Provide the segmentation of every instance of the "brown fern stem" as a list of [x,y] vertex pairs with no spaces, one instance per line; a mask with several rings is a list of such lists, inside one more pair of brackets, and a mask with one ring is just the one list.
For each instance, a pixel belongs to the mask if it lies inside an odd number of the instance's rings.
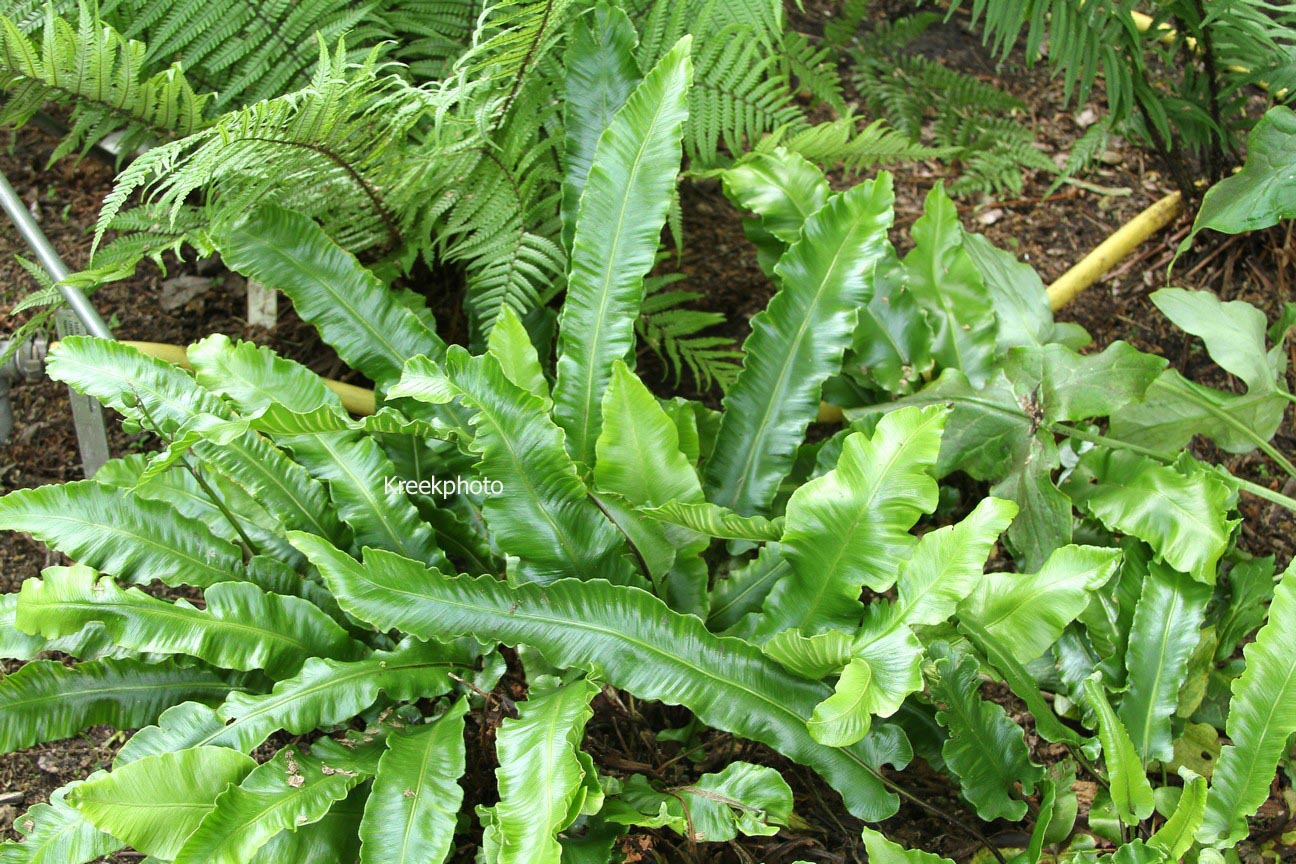
[[252,136],[241,140],[254,141],[296,147],[309,150],[323,156],[343,170],[364,193],[368,199],[372,208],[388,232],[389,243],[392,249],[399,247],[402,237],[395,216],[386,205],[376,191],[350,162],[328,148],[315,143],[256,136]]

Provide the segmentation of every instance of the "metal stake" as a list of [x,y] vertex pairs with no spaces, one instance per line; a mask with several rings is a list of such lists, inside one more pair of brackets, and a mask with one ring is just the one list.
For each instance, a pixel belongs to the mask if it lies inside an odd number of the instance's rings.
[[[4,175],[0,171],[0,204],[41,264],[55,281],[68,307],[56,313],[55,320],[60,337],[87,334],[112,340],[112,333],[97,311],[80,289],[63,283],[70,272]],[[77,393],[69,388],[73,416],[84,473],[90,478],[109,457],[106,431],[101,407],[95,399]]]

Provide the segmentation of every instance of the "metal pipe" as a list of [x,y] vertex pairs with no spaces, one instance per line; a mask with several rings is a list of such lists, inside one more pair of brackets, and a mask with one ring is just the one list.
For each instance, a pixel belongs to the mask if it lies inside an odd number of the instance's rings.
[[79,288],[64,283],[69,271],[15,191],[4,174],[0,171],[0,204],[43,266],[55,281],[68,306],[82,323],[88,334],[107,339],[113,339],[111,331],[85,295]]
[[[13,188],[4,173],[0,170],[0,204],[40,262],[50,274],[67,303],[67,308],[56,311],[55,320],[59,335],[88,334],[107,339],[113,339],[111,331],[81,289],[63,283],[69,273],[63,262]],[[84,474],[91,478],[110,456],[102,408],[94,398],[80,394],[69,388],[70,402]]]

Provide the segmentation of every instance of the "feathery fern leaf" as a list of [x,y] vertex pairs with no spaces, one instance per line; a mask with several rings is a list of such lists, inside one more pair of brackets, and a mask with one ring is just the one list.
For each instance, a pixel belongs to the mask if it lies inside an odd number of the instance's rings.
[[197,95],[178,63],[154,72],[147,72],[146,45],[125,37],[98,19],[90,6],[80,4],[76,28],[47,6],[39,39],[27,36],[9,15],[0,17],[0,87],[9,92],[0,117],[0,124],[22,125],[48,103],[72,104],[72,128],[52,154],[50,162],[78,149],[83,154],[111,134],[120,131],[119,152],[130,153],[144,144],[190,135],[206,126],[212,94]]

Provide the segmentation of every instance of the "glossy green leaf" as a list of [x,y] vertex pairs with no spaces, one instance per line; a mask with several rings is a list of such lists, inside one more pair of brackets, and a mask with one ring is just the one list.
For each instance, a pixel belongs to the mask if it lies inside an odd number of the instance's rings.
[[1154,809],[1153,792],[1142,763],[1126,729],[1112,709],[1102,685],[1095,677],[1086,680],[1084,687],[1086,697],[1097,717],[1099,738],[1102,744],[1105,767],[1109,782],[1112,801],[1120,820],[1130,826],[1150,816]]
[[26,532],[55,549],[84,564],[142,584],[158,579],[170,585],[187,584],[202,587],[225,581],[245,578],[242,554],[234,544],[215,536],[205,525],[183,520],[177,510],[163,502],[144,498],[87,480],[16,490],[0,499],[0,529]]
[[216,240],[223,260],[228,267],[273,289],[281,290],[290,298],[298,315],[316,327],[345,363],[380,384],[389,384],[399,379],[405,360],[421,354],[438,360],[445,350],[444,342],[424,323],[423,319],[386,288],[377,277],[328,236],[320,226],[304,215],[269,204],[251,213],[247,219],[229,228]]
[[1208,585],[1214,583],[1218,561],[1227,547],[1234,522],[1229,520],[1227,503],[1232,493],[1220,478],[1203,470],[1186,475],[1174,468],[1127,451],[1100,449],[1092,452],[1086,463],[1092,466],[1099,482],[1085,487],[1071,486],[1072,496],[1109,530],[1132,535],[1148,543],[1158,559]]
[[[872,726],[872,717],[888,717],[895,713],[908,695],[922,688],[920,665],[922,646],[910,628],[902,623],[888,627],[882,635],[871,637],[866,643],[853,646],[850,659],[835,685],[833,694],[816,705],[807,726],[814,739],[825,746],[850,747],[863,739]],[[882,616],[872,615],[865,619],[864,629],[875,629],[874,621]]]
[[1016,822],[1025,816],[1028,807],[1020,796],[1030,795],[1043,775],[1042,769],[1031,762],[1022,728],[1008,718],[1003,707],[980,697],[980,668],[974,658],[953,653],[944,642],[929,648],[929,655],[935,659],[936,677],[929,684],[932,698],[945,706],[935,717],[950,733],[942,747],[942,756],[953,775],[958,778],[961,794],[974,806],[979,817],[987,822],[1002,817]]
[[0,659],[27,661],[36,658],[42,651],[59,651],[75,658],[89,660],[124,652],[114,646],[106,631],[97,624],[88,625],[81,630],[65,638],[51,639],[27,633],[16,626],[18,603],[18,593],[0,595]]
[[792,791],[782,776],[774,768],[735,761],[719,772],[704,774],[692,783],[661,792],[651,787],[643,775],[631,775],[620,793],[604,811],[608,821],[631,825],[666,826],[695,842],[729,842],[739,836],[771,836],[789,824],[793,806]]
[[1044,698],[1038,683],[1026,670],[1005,645],[978,626],[975,620],[970,617],[959,617],[958,628],[1002,676],[1014,694],[1023,700],[1034,719],[1036,731],[1047,741],[1078,746],[1083,743],[1082,737],[1060,721],[1049,702]]
[[932,353],[939,367],[961,369],[973,384],[984,381],[992,364],[996,345],[995,318],[990,296],[980,272],[963,246],[964,234],[953,202],[939,181],[926,198],[923,215],[912,226],[913,248],[902,261],[905,284],[928,314],[934,334]]
[[[137,496],[167,502],[188,520],[200,521],[219,537],[230,542],[242,540],[231,521],[188,471],[179,465],[141,482],[149,458],[141,453],[106,462],[93,478],[100,483],[130,491]],[[262,556],[271,556],[292,568],[303,566],[304,560],[282,535],[284,524],[241,487],[224,475],[213,470],[203,471],[205,481],[231,514],[237,514],[238,523]]]
[[[1026,849],[1010,860],[1011,864],[1038,864],[1042,856],[1044,847],[1047,843],[1057,807],[1057,787],[1052,779],[1044,779],[1039,782],[1039,810]],[[1063,834],[1063,840],[1069,833],[1070,827]]]
[[347,798],[334,804],[323,818],[294,830],[278,833],[259,849],[248,864],[314,864],[325,861],[356,862],[360,855],[360,841],[358,830],[365,804],[367,788],[363,784],[351,790]]
[[254,768],[238,785],[230,787],[221,794],[174,855],[174,864],[241,864],[250,860],[259,849],[279,832],[295,830],[323,818],[335,802],[342,800],[364,777],[354,771],[331,766],[313,754],[307,755],[291,745],[282,749],[270,760]]
[[[602,404],[604,423],[596,447],[597,459],[594,469],[594,483],[600,493],[612,492],[633,507],[654,507],[675,501],[698,504],[704,500],[696,470],[679,448],[679,429],[639,378],[618,360]],[[709,536],[625,508],[614,517],[627,533],[638,532],[641,538],[630,536],[643,557],[645,541],[664,550],[661,567],[648,566],[658,594],[679,611],[704,614],[708,576],[706,563],[699,557],[711,545]]]
[[185,840],[212,810],[219,795],[228,787],[241,781],[257,765],[249,756],[224,747],[197,747],[140,759],[75,788],[68,794],[68,800],[96,827],[123,841],[138,851],[170,861],[181,848]]
[[864,383],[870,382],[892,394],[907,394],[922,386],[930,375],[935,363],[932,353],[934,337],[928,316],[904,281],[902,267],[893,250],[889,249],[873,269],[874,293],[867,305],[861,308],[850,351],[844,364],[844,372]]
[[1270,782],[1296,728],[1296,570],[1289,568],[1276,588],[1267,621],[1244,651],[1245,671],[1234,681],[1226,731],[1231,742],[1223,750],[1213,772],[1205,820],[1196,838],[1204,844],[1231,846],[1248,833],[1246,821],[1268,797]]
[[[990,497],[981,500],[972,512],[958,523],[929,532],[920,539],[910,557],[901,563],[896,585],[897,597],[889,618],[915,627],[938,624],[948,619],[959,605],[983,584],[983,570],[998,538],[1014,517],[1017,508],[1010,502]],[[867,628],[862,628],[861,635],[867,634]]]
[[208,743],[224,727],[224,722],[217,714],[214,708],[202,703],[189,701],[177,704],[163,711],[155,725],[146,726],[138,730],[117,752],[113,765],[123,765],[151,755],[173,752]]
[[1224,370],[1242,380],[1249,392],[1277,389],[1276,377],[1281,375],[1286,365],[1284,351],[1266,349],[1267,321],[1263,311],[1243,301],[1222,302],[1210,291],[1193,291],[1176,288],[1164,288],[1153,293],[1150,297],[1158,309],[1179,328],[1202,339],[1211,358]]
[[155,654],[187,654],[222,668],[248,671],[263,668],[271,677],[282,678],[295,674],[311,655],[346,660],[357,659],[368,652],[365,646],[350,638],[342,628],[312,604],[298,598],[268,594],[250,583],[218,583],[204,591],[205,610],[199,610],[183,599],[171,604],[134,588],[123,590],[108,576],[99,577],[90,567],[48,568],[43,579],[27,579],[19,595],[18,624],[25,630],[49,638],[67,637],[98,621],[116,644],[134,651]]
[[390,393],[434,402],[459,397],[473,414],[475,437],[470,446],[482,458],[476,467],[481,476],[504,485],[504,494],[487,496],[482,513],[500,549],[521,559],[518,575],[526,581],[546,581],[567,576],[625,581],[622,555],[626,550],[619,532],[588,497],[587,490],[563,444],[563,431],[549,418],[545,401],[510,382],[494,356],[472,357],[456,346],[447,353],[444,371],[422,357],[411,361],[402,380]]
[[1170,455],[1182,448],[1196,435],[1205,435],[1226,452],[1247,453],[1265,444],[1278,431],[1289,401],[1270,390],[1241,395],[1206,387],[1186,379],[1175,370],[1169,369],[1149,388],[1144,401],[1128,406],[1113,417],[1111,428],[1112,437]]
[[1027,663],[1038,657],[1059,638],[1063,629],[1081,613],[1090,602],[1090,594],[1110,579],[1120,562],[1119,550],[1097,547],[1072,545],[1056,550],[1037,574],[994,573],[986,575],[971,595],[959,607],[960,620],[975,622],[978,628],[1010,652],[1019,663]]
[[[859,740],[869,731],[872,716],[888,717],[897,710],[908,695],[921,688],[921,646],[912,628],[944,622],[978,582],[994,543],[1011,519],[1016,508],[1009,502],[986,498],[963,522],[924,535],[909,558],[900,564],[895,605],[876,603],[867,608],[862,625],[850,643],[847,663],[835,687],[834,695],[817,706],[808,727],[818,742],[844,747]],[[772,650],[781,661],[795,653],[800,670],[840,650],[828,633],[807,638],[785,630]]]
[[392,732],[387,739],[387,748],[380,761],[360,826],[362,864],[440,864],[451,854],[458,812],[464,795],[458,781],[465,768],[464,717],[468,702],[460,700],[433,722]]
[[[710,629],[719,632],[737,628],[743,619],[747,619],[742,626],[755,625],[756,616],[772,588],[784,579],[790,571],[790,567],[782,557],[780,544],[769,541],[761,547],[756,558],[746,565],[733,569],[722,579],[717,580],[711,589],[711,607],[707,622]],[[742,633],[734,632],[729,635],[742,635]]]
[[685,705],[706,723],[764,743],[819,772],[845,798],[848,809],[862,818],[877,819],[894,812],[899,802],[877,779],[876,771],[883,761],[905,762],[899,743],[869,748],[868,742],[849,749],[827,748],[813,741],[804,725],[814,706],[829,694],[826,686],[792,676],[747,643],[710,634],[698,618],[672,612],[659,600],[638,589],[578,580],[511,586],[492,578],[447,577],[413,562],[375,550],[360,565],[315,537],[298,533],[293,540],[319,568],[346,609],[382,628],[396,627],[413,634],[472,633],[478,638],[532,646],[554,665],[599,670],[608,681],[643,698]]
[[67,738],[92,725],[107,724],[120,729],[135,728],[154,721],[167,706],[189,700],[214,703],[224,699],[233,686],[206,668],[167,661],[156,663],[112,658],[85,662],[72,667],[48,660],[31,661],[0,681],[0,752],[7,753],[39,743]]
[[597,443],[594,477],[598,489],[615,493],[637,506],[658,507],[672,501],[697,504],[703,500],[703,493],[695,470],[680,450],[678,428],[638,377],[623,362],[617,361],[613,366],[610,382],[602,400],[603,428]]
[[565,97],[563,103],[563,148],[564,170],[561,208],[565,242],[570,245],[575,226],[581,195],[594,158],[599,138],[640,81],[641,74],[634,55],[638,34],[622,9],[600,2],[573,25],[564,57],[565,75]]
[[526,329],[511,307],[503,305],[487,340],[487,351],[497,359],[506,377],[519,387],[544,400],[549,400],[549,386],[542,369],[537,351]]
[[599,404],[610,377],[612,361],[624,358],[634,343],[634,325],[644,293],[643,277],[653,265],[682,154],[681,142],[693,69],[689,57],[691,39],[686,37],[664,56],[633,91],[600,136],[583,189],[574,232],[566,298],[560,320],[554,393],[555,417],[567,433],[569,451],[576,462],[592,466],[602,420]]
[[1115,436],[1168,453],[1185,445],[1194,434],[1206,435],[1228,452],[1247,452],[1260,446],[1275,434],[1287,407],[1284,375],[1286,360],[1281,333],[1274,348],[1266,348],[1266,318],[1260,310],[1242,301],[1222,302],[1212,292],[1167,288],[1153,293],[1152,298],[1157,307],[1180,328],[1202,339],[1210,356],[1221,368],[1244,381],[1247,393],[1239,395],[1190,382],[1173,370],[1166,372],[1148,392],[1146,401],[1119,413],[1111,428]]
[[775,587],[766,611],[781,624],[813,632],[829,627],[851,627],[864,611],[859,599],[862,587],[881,593],[894,583],[899,567],[918,541],[909,531],[919,518],[936,508],[938,487],[931,475],[937,459],[946,411],[934,407],[903,409],[884,416],[871,437],[858,432],[847,436],[835,469],[798,487],[789,499],[781,549],[793,572]]
[[589,704],[600,688],[586,679],[546,693],[533,695],[518,704],[519,717],[504,719],[496,738],[500,767],[496,770],[500,799],[486,833],[494,835],[485,841],[487,846],[498,846],[498,864],[559,864],[563,852],[556,835],[579,814],[586,772],[577,756],[586,723],[594,713]]
[[793,629],[779,631],[762,645],[762,650],[786,668],[805,678],[816,680],[841,671],[851,660],[855,642],[855,634],[830,629],[818,634],[806,636]]
[[315,479],[325,484],[338,515],[353,531],[355,548],[373,547],[383,548],[439,566],[447,566],[447,559],[436,543],[433,532],[409,497],[392,484],[396,481],[426,479],[402,477],[374,436],[354,431],[277,436],[278,440]]
[[1157,848],[1173,861],[1181,860],[1192,845],[1205,816],[1208,791],[1206,779],[1186,769],[1179,769],[1184,782],[1183,789],[1174,811],[1160,828],[1148,838],[1148,845]]
[[779,540],[782,535],[784,522],[780,519],[770,519],[760,516],[741,516],[729,509],[707,502],[693,502],[671,501],[657,507],[641,508],[644,514],[660,521],[713,537],[738,540],[763,541]]
[[1113,415],[1125,406],[1140,400],[1166,367],[1166,361],[1158,356],[1142,352],[1122,341],[1115,341],[1098,353],[1080,354],[1063,346],[1054,344],[1036,348],[1021,348],[1011,352],[1008,364],[1009,376],[1015,383],[1019,393],[1031,392],[1038,401],[1039,410],[1047,422],[1069,422]]
[[1168,761],[1172,754],[1171,718],[1177,707],[1180,690],[1187,676],[1190,658],[1201,637],[1201,626],[1211,593],[1210,588],[1165,565],[1150,562],[1130,629],[1125,661],[1127,688],[1120,701],[1118,715],[1130,733],[1136,749],[1145,766],[1152,761]]
[[1045,344],[1054,340],[1055,325],[1045,286],[1036,270],[1028,264],[1017,260],[1013,253],[996,247],[981,234],[964,233],[961,244],[981,276],[995,312],[997,352],[1003,353],[1015,347]]
[[862,837],[870,864],[954,864],[948,859],[925,851],[906,849],[884,837],[880,832],[866,826],[862,830]]
[[1286,106],[1274,105],[1252,128],[1247,139],[1247,157],[1242,171],[1219,182],[1208,190],[1194,220],[1192,232],[1181,244],[1180,254],[1190,245],[1197,232],[1206,228],[1230,234],[1259,230],[1296,215],[1296,192],[1291,182],[1294,147],[1296,143],[1296,113]]
[[[979,480],[996,480],[1009,470],[1010,466],[1024,460],[1032,434],[1033,423],[1022,409],[1020,397],[1002,371],[998,371],[980,388],[973,386],[959,369],[946,369],[936,380],[918,392],[888,405],[886,410],[895,410],[903,406],[947,406],[950,410],[946,423],[937,470],[938,478],[960,469]],[[846,417],[853,421],[875,413],[875,409],[847,410]]]
[[186,352],[200,386],[229,400],[240,414],[253,414],[277,403],[296,413],[307,413],[325,405],[341,407],[341,399],[323,383],[323,379],[304,366],[280,356],[270,349],[250,342],[234,341],[222,334],[214,334],[190,346]]
[[[233,414],[221,399],[197,386],[194,380],[178,367],[116,342],[74,335],[63,340],[50,353],[46,364],[49,375],[106,404],[139,424],[173,434],[186,424],[204,415],[233,420]],[[193,444],[192,454],[228,479],[283,524],[274,529],[297,528],[339,540],[340,527],[323,487],[264,438],[251,432],[218,445],[204,441]]]
[[752,319],[752,332],[744,344],[744,368],[726,394],[724,412],[713,453],[706,465],[704,484],[710,500],[746,516],[767,512],[778,487],[791,468],[806,428],[817,414],[821,386],[839,367],[856,325],[857,309],[871,298],[870,265],[878,261],[887,245],[886,232],[892,220],[893,195],[890,176],[885,173],[830,200],[804,224],[802,235],[781,258],[775,270],[783,285],[764,311]]
[[1215,659],[1221,662],[1233,657],[1239,644],[1260,626],[1265,618],[1267,605],[1272,598],[1275,589],[1274,558],[1270,557],[1235,563],[1224,578],[1228,589],[1228,602],[1224,609],[1216,631],[1218,638]]
[[1053,471],[1061,466],[1061,461],[1057,446],[1051,434],[1032,436],[1023,458],[1013,463],[1008,473],[990,488],[990,495],[1014,501],[1020,510],[1005,536],[1022,570],[1038,570],[1053,552],[1071,543],[1073,536],[1072,501],[1053,482]]
[[762,269],[770,273],[786,249],[799,238],[803,224],[827,202],[831,191],[823,172],[799,154],[778,146],[769,152],[750,153],[720,174],[725,194],[740,209],[754,213],[756,218],[744,220],[744,229],[749,239],[756,245]]
[[[119,840],[99,830],[65,800],[67,793],[81,785],[83,781],[75,781],[50,793],[48,802],[35,805],[14,821],[12,828],[23,838],[18,842],[7,842],[0,844],[0,864],[84,864],[119,850],[124,844]],[[102,773],[95,773],[89,779],[97,779]]]
[[454,686],[449,674],[463,671],[472,660],[454,647],[408,639],[395,651],[376,654],[364,660],[348,662],[311,658],[295,677],[278,682],[269,694],[233,693],[218,709],[218,715],[228,723],[200,742],[214,743],[249,752],[275,731],[284,730],[294,734],[305,734],[318,727],[342,723],[370,707],[382,692],[394,699],[430,698],[447,692]]

